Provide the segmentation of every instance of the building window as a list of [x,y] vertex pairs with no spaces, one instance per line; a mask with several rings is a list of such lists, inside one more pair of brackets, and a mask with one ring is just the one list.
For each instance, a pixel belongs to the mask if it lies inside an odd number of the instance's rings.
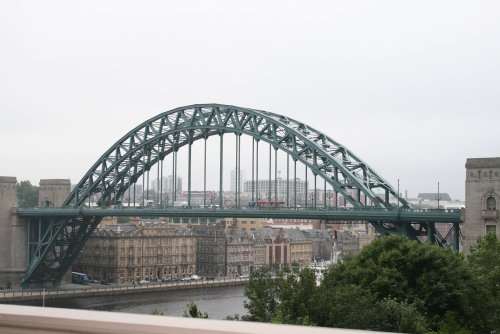
[[486,225],[486,233],[491,233],[496,234],[496,225]]
[[486,206],[487,210],[491,211],[496,210],[496,202],[495,198],[490,196],[490,197],[487,198],[486,202]]

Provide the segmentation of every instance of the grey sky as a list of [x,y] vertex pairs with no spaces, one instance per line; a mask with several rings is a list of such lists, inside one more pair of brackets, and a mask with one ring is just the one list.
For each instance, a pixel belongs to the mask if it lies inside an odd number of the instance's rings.
[[402,190],[415,197],[418,192],[436,192],[438,180],[442,190],[455,198],[464,198],[464,165],[467,157],[500,156],[500,1],[285,1],[13,1],[0,0],[0,134],[1,156],[0,175],[17,176],[18,180],[28,179],[37,184],[40,178],[69,178],[75,184],[107,148],[127,132],[145,120],[164,111],[188,104],[214,102],[260,109],[286,115],[315,127],[349,148],[395,186],[399,177]]

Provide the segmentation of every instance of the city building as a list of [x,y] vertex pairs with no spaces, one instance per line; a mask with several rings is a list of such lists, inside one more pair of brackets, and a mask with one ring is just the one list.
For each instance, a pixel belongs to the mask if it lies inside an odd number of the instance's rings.
[[251,235],[254,231],[263,227],[263,223],[261,219],[259,218],[228,218],[221,220],[221,222],[226,228],[239,229],[243,230],[243,231],[249,235]]
[[243,191],[248,194],[257,193],[256,200],[259,201],[268,200],[281,201],[285,202],[287,197],[287,189],[288,191],[288,198],[290,203],[294,204],[294,193],[297,193],[297,204],[302,206],[305,201],[307,190],[307,183],[298,178],[295,180],[290,180],[287,184],[287,180],[279,178],[280,179],[260,179],[257,181],[244,181]]
[[500,202],[500,156],[493,158],[470,158],[466,160],[465,207],[466,205],[463,228],[464,253],[469,253],[471,245],[474,245],[478,237],[487,233],[494,233],[500,238],[499,208]]
[[303,231],[295,229],[277,229],[265,227],[260,230],[255,231],[254,238],[265,244],[264,255],[264,265],[272,269],[280,269],[285,266],[296,265],[303,267],[308,266],[312,261],[312,241],[307,239],[306,235]]
[[198,273],[200,276],[219,277],[227,275],[227,257],[226,253],[227,249],[227,242],[225,228],[220,225],[193,225],[191,227],[197,239],[197,256]]
[[250,269],[256,270],[262,267],[266,267],[266,242],[264,238],[262,238],[260,233],[253,232],[251,236],[252,242],[253,242],[253,246],[251,250],[251,258],[252,268]]
[[[238,172],[234,169],[230,171],[230,191],[234,193],[237,191],[236,186],[238,182],[237,181]],[[238,189],[240,193],[243,192],[243,187],[246,180],[245,175],[245,170],[240,169],[239,172],[239,185]]]
[[166,185],[164,185],[164,192],[166,193],[165,196],[167,200],[167,205],[174,205],[174,202],[178,200],[178,196],[179,198],[183,191],[182,185],[183,187],[182,178],[178,176],[177,175],[176,182],[174,182],[174,176],[172,175],[168,175]]
[[73,266],[73,271],[83,272],[88,274],[91,279],[100,281],[116,283],[127,283],[138,282],[143,279],[150,280],[158,280],[176,277],[184,277],[196,273],[196,239],[191,230],[169,224],[162,221],[141,221],[138,225],[128,224],[109,225],[94,232],[87,242]]
[[323,261],[327,261],[331,260],[332,256],[333,249],[334,243],[334,239],[332,235],[330,230],[321,230],[316,229],[312,230],[305,231],[308,239],[312,241],[312,260],[318,262]]
[[216,224],[221,220],[213,217],[186,217],[178,218],[180,217],[175,217],[170,219],[173,224],[184,226],[182,227],[189,227],[193,225],[214,225]]
[[321,225],[321,221],[317,219],[308,219],[296,218],[298,219],[290,218],[269,218],[271,219],[266,219],[262,221],[262,225],[265,226],[277,228],[298,228],[303,230],[320,229]]
[[249,275],[253,270],[253,255],[252,257],[253,241],[251,236],[247,234],[245,230],[236,228],[227,229],[227,275],[232,276]]

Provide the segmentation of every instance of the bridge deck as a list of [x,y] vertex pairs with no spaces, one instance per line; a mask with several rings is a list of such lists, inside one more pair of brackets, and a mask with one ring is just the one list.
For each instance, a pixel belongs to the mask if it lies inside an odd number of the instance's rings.
[[19,208],[16,213],[21,217],[71,217],[80,216],[85,217],[94,216],[98,217],[113,216],[167,217],[180,218],[184,217],[201,218],[209,217],[220,218],[268,218],[301,219],[344,220],[357,221],[361,220],[372,221],[399,222],[416,222],[462,223],[461,212],[456,210],[430,209],[415,209],[395,208],[391,209],[381,208],[307,208],[283,208],[267,209],[245,208],[178,208],[174,207],[168,208],[91,208],[82,207],[78,208]]

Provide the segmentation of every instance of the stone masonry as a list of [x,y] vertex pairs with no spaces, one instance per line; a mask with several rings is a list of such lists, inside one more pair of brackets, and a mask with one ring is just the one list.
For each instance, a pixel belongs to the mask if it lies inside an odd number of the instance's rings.
[[[18,288],[23,277],[26,271],[28,258],[27,249],[27,224],[17,218],[15,211],[17,207],[17,177],[0,176],[0,255],[0,289]],[[44,180],[40,180],[39,197],[39,206],[61,206],[64,201],[67,197],[70,191],[70,181],[65,179],[48,179]]]
[[463,230],[464,240],[464,253],[469,253],[471,245],[474,245],[478,237],[487,233],[495,233],[500,237],[499,209],[500,203],[500,156],[493,158],[469,158],[466,163],[465,208],[466,206]]
[[15,212],[17,205],[17,181],[16,177],[12,177],[0,176],[0,254],[3,254],[0,257],[0,288],[4,289],[9,288],[15,288],[19,287],[19,283],[24,275],[26,267],[26,257],[27,259],[26,249],[27,241],[26,226],[18,222]]
[[71,188],[71,184],[69,179],[40,179],[39,198],[39,202],[41,207],[60,207],[69,195]]

